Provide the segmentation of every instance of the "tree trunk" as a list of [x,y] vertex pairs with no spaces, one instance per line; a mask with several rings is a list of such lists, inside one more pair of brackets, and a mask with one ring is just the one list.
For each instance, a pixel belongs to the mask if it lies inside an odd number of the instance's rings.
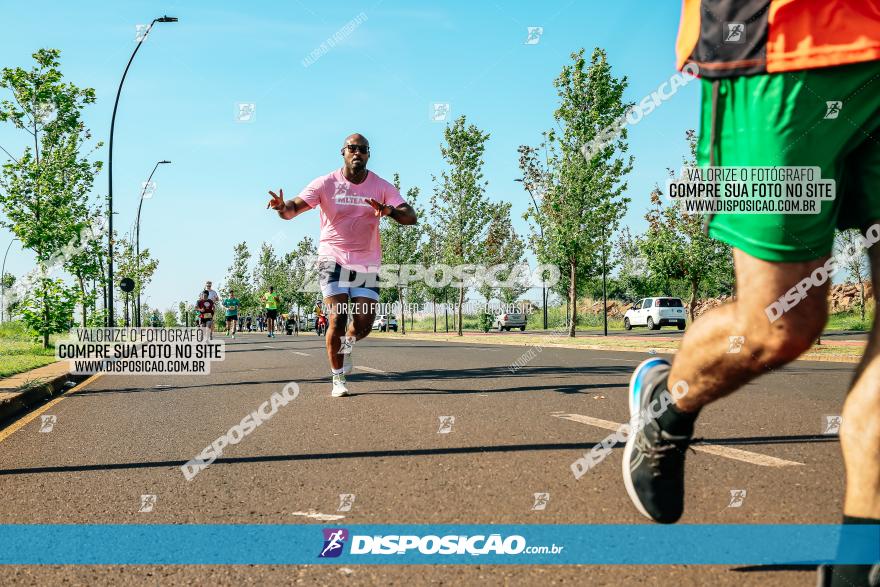
[[459,301],[457,311],[458,320],[457,331],[458,336],[463,336],[463,317],[462,315],[463,311],[464,289],[464,284],[462,284],[459,289]]
[[861,321],[864,322],[865,320],[865,283],[863,279],[860,283],[860,295],[861,317]]
[[48,304],[48,299],[47,288],[44,280],[43,285],[43,314],[44,322],[43,326],[44,330],[43,335],[43,348],[45,349],[49,347],[49,327]]
[[107,279],[103,260],[99,255],[99,260],[101,275],[100,281],[102,285],[102,311],[104,315],[104,325],[107,326],[106,315],[107,317],[108,296],[107,298],[108,290],[106,284]]
[[577,309],[576,304],[577,300],[576,293],[576,272],[577,264],[573,260],[570,264],[569,304],[570,313],[569,320],[570,319],[568,337],[575,337],[575,333],[577,314]]
[[81,295],[82,324],[82,327],[86,328],[87,322],[86,292],[84,281],[82,275],[78,273],[77,278],[79,283]]
[[432,306],[434,318],[433,323],[433,332],[436,333],[437,331],[437,316],[436,301],[437,303],[436,297],[432,297]]
[[691,283],[691,297],[689,310],[689,314],[691,322],[693,322],[695,317],[695,308],[699,285],[699,281]]
[[400,324],[401,334],[406,335],[405,324],[405,310],[403,302],[402,287],[401,287],[398,278],[398,284],[397,288],[398,296],[398,300],[400,304]]

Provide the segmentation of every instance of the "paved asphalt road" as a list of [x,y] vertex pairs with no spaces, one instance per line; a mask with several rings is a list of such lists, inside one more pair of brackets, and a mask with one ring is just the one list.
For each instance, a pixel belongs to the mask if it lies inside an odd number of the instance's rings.
[[[49,408],[58,419],[52,433],[39,433],[40,417],[0,440],[0,523],[268,523],[323,524],[305,513],[336,514],[340,493],[356,494],[355,504],[342,523],[474,523],[647,524],[628,501],[620,476],[621,449],[577,481],[569,464],[608,434],[606,427],[626,420],[626,386],[633,367],[645,357],[637,353],[547,348],[515,375],[506,368],[524,352],[518,347],[367,338],[355,347],[355,373],[348,378],[353,397],[331,399],[322,340],[313,334],[271,340],[252,333],[227,343],[227,359],[208,376],[140,377],[105,375]],[[853,364],[799,362],[753,383],[733,397],[704,411],[696,433],[714,443],[688,455],[686,513],[681,523],[837,523],[840,519],[843,471],[837,438],[822,435],[825,415],[838,414]],[[669,566],[665,567],[386,566],[285,566],[5,567],[4,584],[236,584],[247,583],[431,584],[750,585],[814,585],[812,568]],[[300,396],[189,483],[177,468],[290,381],[302,387]],[[158,496],[154,512],[138,513],[142,493]],[[531,511],[535,492],[551,493],[545,511]],[[456,416],[452,433],[438,434],[439,416]],[[741,507],[728,507],[733,488],[748,491]]]

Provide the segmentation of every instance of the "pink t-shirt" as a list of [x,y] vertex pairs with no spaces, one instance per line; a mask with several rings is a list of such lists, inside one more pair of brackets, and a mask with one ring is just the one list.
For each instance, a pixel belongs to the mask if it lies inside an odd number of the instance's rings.
[[318,250],[319,256],[331,256],[342,266],[355,270],[366,271],[365,267],[378,267],[381,260],[381,248],[379,234],[379,217],[375,215],[375,211],[364,199],[371,198],[385,205],[397,206],[405,202],[395,186],[370,171],[363,183],[355,184],[348,181],[340,169],[312,181],[298,196],[311,207],[320,206],[320,236]]

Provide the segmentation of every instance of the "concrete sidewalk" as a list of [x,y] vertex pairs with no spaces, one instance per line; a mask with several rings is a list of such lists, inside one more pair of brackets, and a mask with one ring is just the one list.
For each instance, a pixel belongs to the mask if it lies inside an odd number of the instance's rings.
[[75,379],[69,375],[69,361],[59,361],[45,366],[0,380],[0,423],[14,415],[29,408],[58,394],[64,390],[69,382]]

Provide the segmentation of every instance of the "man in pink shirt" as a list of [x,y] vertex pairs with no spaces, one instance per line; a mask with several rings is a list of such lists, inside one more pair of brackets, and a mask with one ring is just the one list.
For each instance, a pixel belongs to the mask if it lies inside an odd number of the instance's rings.
[[[363,339],[371,332],[379,294],[377,274],[381,259],[379,224],[381,217],[388,216],[404,226],[417,223],[415,211],[403,199],[396,187],[365,168],[370,155],[369,141],[358,133],[346,138],[341,151],[344,167],[314,180],[294,199],[285,202],[282,189],[278,194],[268,192],[272,197],[267,207],[276,210],[281,218],[288,220],[314,207],[320,207],[319,276],[324,302],[328,309],[329,325],[326,336],[326,345],[333,378],[332,397],[347,396],[345,375],[352,370],[351,341]],[[339,304],[350,303],[352,318],[349,322],[347,313],[338,312]]]

